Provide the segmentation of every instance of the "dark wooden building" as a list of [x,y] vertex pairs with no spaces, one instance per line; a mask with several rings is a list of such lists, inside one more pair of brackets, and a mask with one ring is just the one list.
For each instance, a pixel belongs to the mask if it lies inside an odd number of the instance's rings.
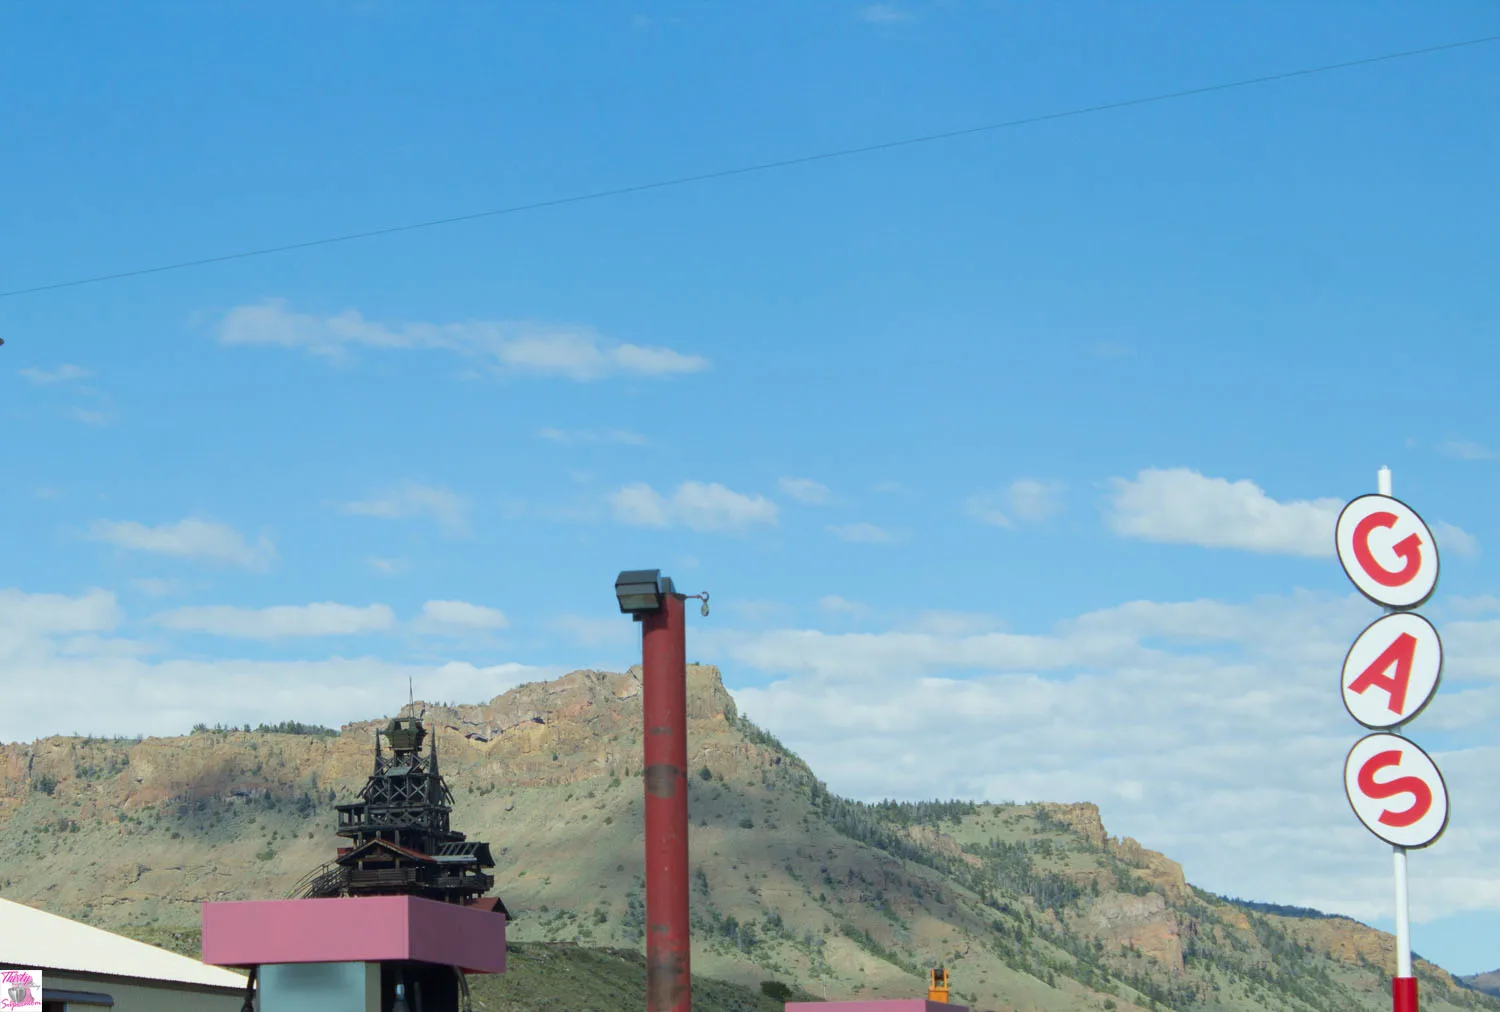
[[450,826],[453,798],[439,770],[436,735],[432,735],[427,755],[421,750],[429,734],[418,717],[396,717],[376,733],[373,771],[355,802],[337,805],[338,834],[351,842],[338,850],[336,858],[307,877],[296,892],[305,897],[411,894],[445,902],[483,905],[501,913],[508,913],[497,898],[478,899],[493,886],[493,860],[488,843],[470,840]]

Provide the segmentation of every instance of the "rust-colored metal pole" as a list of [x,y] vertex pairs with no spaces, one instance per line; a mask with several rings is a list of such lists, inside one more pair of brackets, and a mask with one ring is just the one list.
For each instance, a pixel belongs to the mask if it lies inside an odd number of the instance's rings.
[[647,1012],[691,1012],[687,787],[685,617],[684,601],[669,589],[659,610],[643,615],[643,680],[646,894]]

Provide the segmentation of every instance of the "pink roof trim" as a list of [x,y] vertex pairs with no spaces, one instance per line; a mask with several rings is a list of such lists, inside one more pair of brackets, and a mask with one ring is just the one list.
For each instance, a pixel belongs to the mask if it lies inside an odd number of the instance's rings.
[[969,1012],[967,1006],[931,1001],[920,998],[908,999],[896,999],[819,1002],[790,1002],[785,1005],[786,1012]]
[[504,973],[506,917],[484,909],[408,896],[371,896],[289,900],[206,903],[203,907],[203,957],[206,964],[239,967],[284,963],[418,961],[457,966],[471,973]]

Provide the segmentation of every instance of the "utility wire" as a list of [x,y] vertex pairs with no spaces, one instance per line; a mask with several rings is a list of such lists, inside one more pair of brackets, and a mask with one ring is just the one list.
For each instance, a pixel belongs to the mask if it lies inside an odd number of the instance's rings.
[[9,290],[0,292],[1,299],[277,254],[580,203],[797,166],[1135,107],[1306,77],[1498,42],[1500,34],[1465,40],[1226,82],[917,136],[601,190],[533,202],[214,256]]

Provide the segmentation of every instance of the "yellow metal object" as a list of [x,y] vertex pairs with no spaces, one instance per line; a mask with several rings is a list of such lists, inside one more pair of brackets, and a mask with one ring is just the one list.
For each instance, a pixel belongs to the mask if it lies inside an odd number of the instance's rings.
[[930,980],[928,994],[928,1001],[947,1003],[949,999],[949,978],[948,971],[944,968],[940,967],[930,970]]

